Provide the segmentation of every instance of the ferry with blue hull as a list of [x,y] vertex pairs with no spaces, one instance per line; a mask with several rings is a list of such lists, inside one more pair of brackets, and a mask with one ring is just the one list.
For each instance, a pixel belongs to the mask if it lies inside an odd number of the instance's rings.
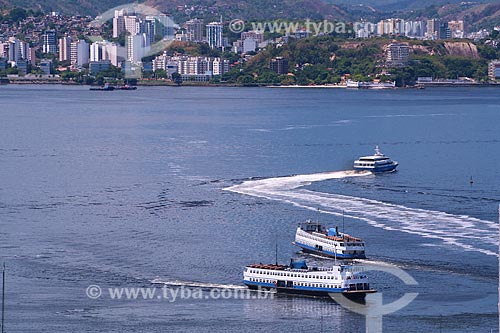
[[358,299],[363,300],[367,294],[377,292],[371,288],[367,277],[363,272],[363,268],[350,265],[334,265],[331,267],[309,267],[305,261],[291,261],[290,265],[284,265],[272,264],[268,265],[260,264],[247,265],[244,271],[244,284],[251,289],[260,290],[271,290],[281,293],[323,297],[331,297],[335,295],[340,294],[352,299]]
[[354,162],[354,169],[361,171],[370,171],[374,173],[389,172],[395,171],[398,165],[398,162],[392,160],[386,156],[380,151],[379,146],[376,146],[375,150],[375,154],[371,156],[360,157],[359,159]]
[[338,259],[365,259],[365,244],[363,240],[344,233],[339,232],[338,227],[334,228],[327,228],[322,224],[308,220],[304,223],[300,223],[296,231],[295,240],[293,244],[301,248],[304,253],[311,253],[327,257]]

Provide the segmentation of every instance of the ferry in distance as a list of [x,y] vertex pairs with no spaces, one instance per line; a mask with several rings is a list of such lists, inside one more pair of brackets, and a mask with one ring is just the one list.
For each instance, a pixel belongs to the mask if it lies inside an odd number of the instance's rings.
[[371,156],[360,157],[359,159],[354,162],[354,169],[362,171],[370,171],[374,173],[386,172],[390,172],[395,171],[398,165],[398,162],[392,160],[388,157],[381,153],[378,145],[375,149],[375,154]]
[[125,84],[125,85],[117,87],[117,89],[122,90],[137,90],[137,87],[135,86],[131,86],[127,84]]
[[93,91],[105,91],[124,90],[137,90],[137,87],[135,86],[131,86],[127,84],[126,84],[122,86],[113,86],[107,83],[103,86],[97,87],[91,87],[90,90]]
[[98,87],[92,87],[88,90],[93,91],[114,91],[115,89],[115,87],[110,85],[107,83],[102,86]]
[[396,88],[396,83],[395,81],[387,82],[383,82],[379,81],[375,82],[363,82],[357,81],[347,80],[346,86],[347,88],[366,89],[392,89]]
[[295,261],[292,259],[290,265],[266,264],[254,264],[246,266],[244,273],[244,284],[251,289],[258,290],[271,290],[280,293],[294,294],[323,297],[332,297],[341,294],[351,299],[358,300],[364,300],[366,294],[377,292],[371,288],[367,277],[363,272],[363,268],[350,265],[334,265],[330,267],[309,267],[305,261]]
[[308,220],[304,223],[300,223],[296,231],[295,240],[293,244],[301,248],[303,252],[316,254],[337,259],[362,259],[366,258],[365,253],[365,243],[360,239],[338,231],[338,227],[328,229],[322,224]]

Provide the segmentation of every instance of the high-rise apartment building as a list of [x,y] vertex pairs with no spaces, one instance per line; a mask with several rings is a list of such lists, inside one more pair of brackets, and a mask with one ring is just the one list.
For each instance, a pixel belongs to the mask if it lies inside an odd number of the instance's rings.
[[150,46],[149,40],[144,32],[143,34],[136,35],[132,36],[128,36],[127,41],[127,61],[130,61],[132,63],[137,63],[141,62],[142,58],[149,52]]
[[408,44],[404,43],[390,43],[386,48],[386,61],[389,66],[404,66],[408,63],[409,57],[409,48]]
[[199,42],[203,41],[203,21],[199,19],[195,18],[190,20],[185,23],[186,31],[188,35],[188,39],[191,41],[195,42]]
[[212,22],[207,25],[206,28],[207,43],[208,43],[210,47],[215,48],[219,48],[223,46],[223,24],[219,22]]
[[175,32],[174,26],[175,24],[172,18],[169,16],[165,14],[161,14],[156,17],[156,35],[161,35],[164,39],[168,39],[170,40],[174,38]]
[[270,66],[270,70],[280,75],[283,75],[288,74],[288,59],[281,57],[277,57],[272,59],[271,58]]
[[500,60],[494,60],[490,62],[488,68],[488,75],[490,80],[492,81],[496,81],[500,80]]
[[142,23],[140,19],[136,16],[125,16],[124,18],[125,26],[125,30],[132,36],[139,35],[142,31]]
[[426,37],[430,39],[438,39],[439,37],[439,31],[440,21],[437,19],[431,19],[427,20],[427,30]]
[[116,16],[116,13],[115,16],[113,19],[113,38],[118,38],[120,35],[126,31],[125,28],[125,20],[123,16]]
[[[126,49],[117,44],[107,41],[101,41],[95,42],[90,46],[90,62],[96,62],[104,60],[109,60],[112,65],[118,67],[125,60],[126,54]],[[127,38],[134,37],[136,36],[130,36]]]
[[71,59],[71,43],[72,41],[70,37],[66,36],[59,39],[58,47],[59,51],[59,61],[67,61]]
[[83,66],[84,65],[89,63],[90,59],[90,47],[88,43],[84,40],[79,40],[71,43],[71,63],[73,67],[78,68],[82,68]]
[[54,30],[47,30],[42,36],[42,52],[45,53],[49,53],[56,54],[57,52],[57,46],[56,31]]
[[448,22],[448,27],[450,31],[451,37],[452,38],[464,38],[465,36],[465,25],[463,20],[459,20],[457,21],[452,21]]

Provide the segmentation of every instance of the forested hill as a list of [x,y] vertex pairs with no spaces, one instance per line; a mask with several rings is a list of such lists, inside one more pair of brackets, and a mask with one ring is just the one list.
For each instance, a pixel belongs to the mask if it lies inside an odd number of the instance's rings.
[[488,3],[498,3],[498,0],[475,0],[471,1],[457,0],[353,0],[323,0],[326,2],[347,7],[354,7],[365,6],[374,11],[390,11],[411,10],[420,9],[433,6],[441,6],[449,4],[459,4],[466,3],[472,6]]
[[[279,19],[288,20],[299,19],[356,21],[362,19],[370,20],[374,22],[384,18],[395,17],[410,19],[440,18],[444,20],[463,19],[469,29],[485,28],[490,29],[495,25],[500,25],[500,4],[498,0],[478,0],[466,2],[459,0],[317,0],[147,0],[142,2],[164,12],[172,14],[176,20],[180,22],[193,17],[203,18],[207,20],[218,19],[222,16],[225,21],[236,19],[265,21]],[[17,7],[45,13],[53,11],[69,15],[88,15],[95,16],[119,5],[123,5],[132,2],[128,0],[82,0],[78,1],[70,0],[0,0],[0,14],[5,14],[11,9]]]
[[[337,6],[320,0],[194,0],[146,0],[141,2],[154,7],[162,11],[174,14],[178,12],[191,13],[199,17],[214,15],[221,15],[229,19],[239,18],[246,20],[289,19],[305,18],[318,19],[348,19],[348,14]],[[64,14],[97,15],[116,6],[134,2],[125,0],[110,0],[106,1],[96,0],[46,0],[42,1],[32,0],[0,0],[0,7],[5,10],[17,7],[34,10],[40,10],[44,12],[55,11]]]

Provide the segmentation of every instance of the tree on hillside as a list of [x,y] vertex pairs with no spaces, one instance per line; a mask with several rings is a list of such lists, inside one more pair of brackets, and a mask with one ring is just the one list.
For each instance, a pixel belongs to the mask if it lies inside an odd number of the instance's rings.
[[483,58],[490,60],[496,59],[499,57],[498,50],[488,45],[483,45],[479,47],[478,46],[480,56]]
[[243,76],[242,76],[237,79],[237,83],[243,85],[247,86],[256,84],[255,83],[253,76],[249,75],[245,75]]
[[182,82],[182,78],[181,74],[180,74],[176,72],[172,74],[172,81],[176,84],[180,86],[181,85],[183,81]]
[[27,17],[27,13],[24,9],[16,7],[10,11],[8,16],[7,18],[14,22],[18,22],[23,20]]

